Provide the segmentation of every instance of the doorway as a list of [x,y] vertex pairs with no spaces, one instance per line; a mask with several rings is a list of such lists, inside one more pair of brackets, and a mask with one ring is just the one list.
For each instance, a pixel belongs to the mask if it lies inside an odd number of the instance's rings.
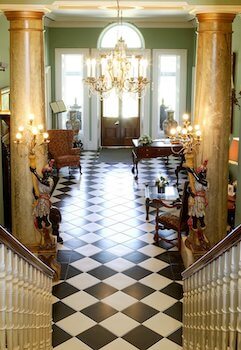
[[124,93],[119,97],[114,90],[113,90],[108,97],[104,99],[101,103],[101,146],[132,146],[132,138],[140,138],[140,100],[131,94],[129,93]]

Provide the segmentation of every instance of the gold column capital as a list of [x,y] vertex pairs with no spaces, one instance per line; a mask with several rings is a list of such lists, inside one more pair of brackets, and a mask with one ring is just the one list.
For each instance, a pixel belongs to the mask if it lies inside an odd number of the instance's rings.
[[236,17],[236,13],[223,13],[219,12],[221,13],[200,13],[196,14],[197,19],[199,23],[204,22],[213,22],[228,23],[232,23],[235,17]]
[[5,11],[4,13],[6,17],[9,21],[16,20],[34,19],[38,20],[42,20],[42,19],[45,14],[44,12],[38,11]]

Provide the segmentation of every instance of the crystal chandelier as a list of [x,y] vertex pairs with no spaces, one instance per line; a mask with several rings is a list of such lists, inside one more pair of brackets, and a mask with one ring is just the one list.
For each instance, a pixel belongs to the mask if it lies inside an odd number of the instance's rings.
[[[129,58],[126,53],[127,45],[121,36],[117,42],[113,51],[109,53],[102,54],[98,60],[93,58],[87,60],[87,78],[83,81],[88,85],[89,91],[89,97],[92,94],[99,94],[100,100],[109,96],[110,92],[114,89],[120,98],[124,92],[135,94],[138,98],[143,98],[146,88],[146,87],[149,82],[146,77],[146,74],[148,62],[140,55],[133,55]],[[119,22],[119,1],[117,0],[118,18],[118,24]]]

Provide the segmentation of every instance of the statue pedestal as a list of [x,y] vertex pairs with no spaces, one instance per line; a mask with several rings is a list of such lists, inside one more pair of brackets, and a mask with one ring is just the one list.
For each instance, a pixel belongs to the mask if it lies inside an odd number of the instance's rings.
[[37,244],[33,245],[27,246],[28,249],[55,272],[53,281],[58,281],[60,278],[61,269],[61,265],[57,262],[57,243],[55,238],[55,242],[54,246],[50,249],[42,249],[39,244],[38,246]]

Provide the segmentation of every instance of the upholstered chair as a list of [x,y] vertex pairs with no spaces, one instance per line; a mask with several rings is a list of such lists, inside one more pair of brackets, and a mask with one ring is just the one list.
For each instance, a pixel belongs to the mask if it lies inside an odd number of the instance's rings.
[[59,129],[57,130],[48,130],[49,138],[50,141],[48,145],[49,157],[54,159],[56,168],[58,173],[60,168],[68,166],[69,167],[78,167],[81,174],[80,155],[80,148],[73,148],[73,130],[65,130]]

